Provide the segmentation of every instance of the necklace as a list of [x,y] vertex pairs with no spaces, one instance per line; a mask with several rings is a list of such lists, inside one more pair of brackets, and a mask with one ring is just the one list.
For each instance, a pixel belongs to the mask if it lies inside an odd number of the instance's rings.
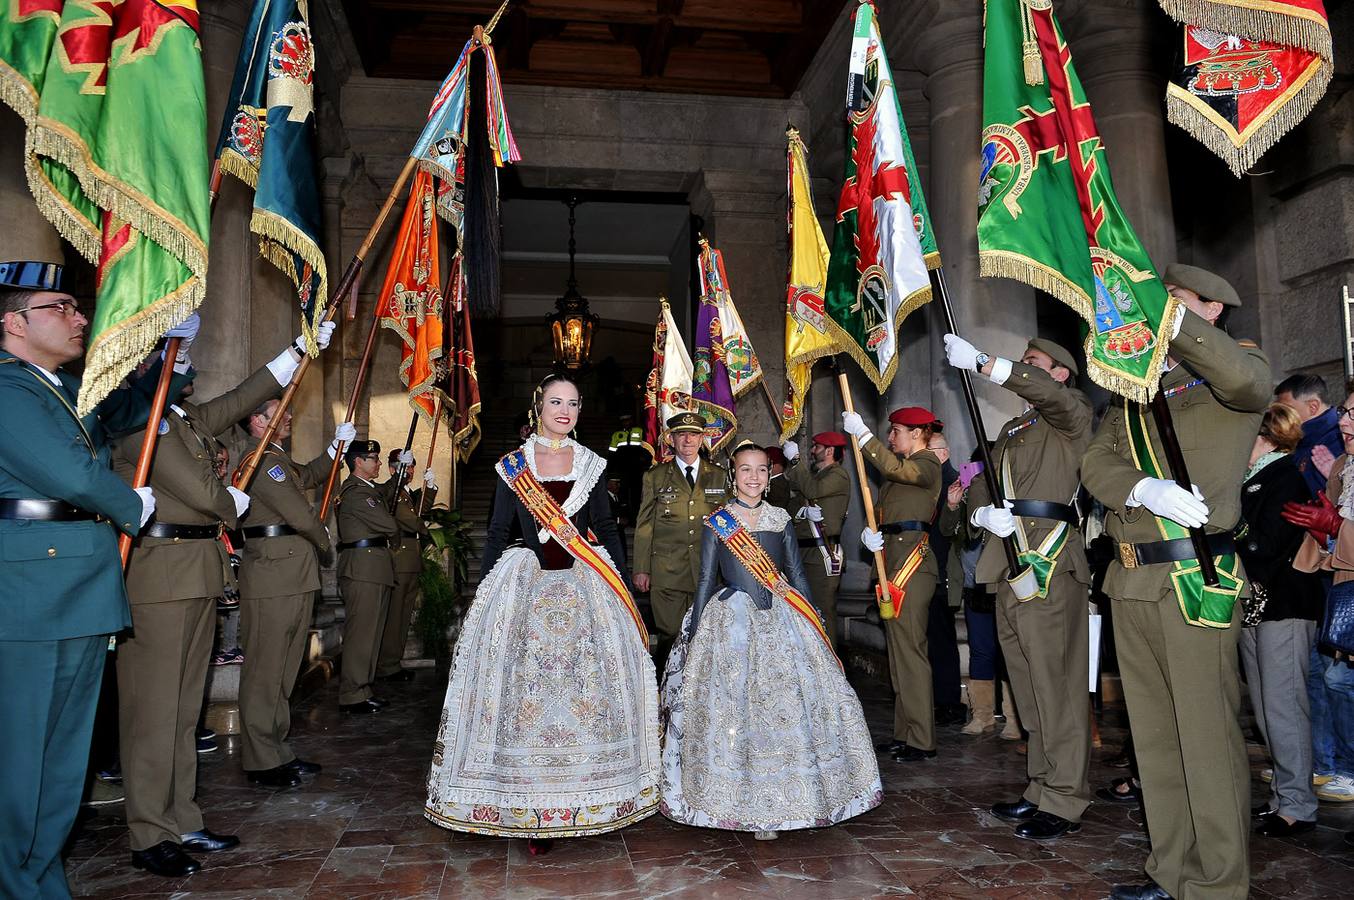
[[544,447],[551,453],[557,453],[566,447],[572,445],[572,440],[568,437],[557,439],[547,438],[538,434],[533,434],[531,440],[535,443]]
[[765,500],[760,500],[755,504],[749,504],[742,500],[742,499],[735,496],[733,499],[734,503],[746,509],[752,510],[759,509],[763,504]]

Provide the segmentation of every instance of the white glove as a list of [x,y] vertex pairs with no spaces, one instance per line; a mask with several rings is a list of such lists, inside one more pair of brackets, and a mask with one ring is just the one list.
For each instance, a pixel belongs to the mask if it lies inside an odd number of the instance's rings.
[[341,446],[355,439],[357,435],[357,431],[352,422],[343,422],[336,426],[334,439],[328,449],[329,454],[331,458],[336,457]]
[[807,505],[801,508],[802,517],[809,521],[817,523],[823,521],[823,513],[820,506],[815,505]]
[[156,508],[156,502],[154,494],[151,488],[147,486],[134,489],[141,501],[142,507],[138,528],[143,527],[152,516]]
[[434,471],[430,468],[426,468],[423,475],[423,479],[425,486],[428,490],[436,490],[437,486]]
[[279,385],[285,387],[290,384],[293,375],[300,365],[301,355],[297,353],[294,346],[290,345],[271,361],[266,366]]
[[236,517],[238,518],[243,516],[250,506],[250,497],[244,492],[233,486],[228,486],[226,489],[234,502],[236,511]]
[[787,461],[794,461],[799,455],[799,448],[797,442],[790,440],[782,444],[782,451]]
[[884,546],[884,540],[883,535],[879,532],[865,527],[862,531],[860,540],[867,550],[873,553],[882,551]]
[[872,436],[870,430],[865,424],[860,415],[854,412],[843,412],[842,416],[843,430],[855,437],[862,445]]
[[966,340],[952,333],[947,333],[943,339],[945,354],[950,365],[961,370],[977,371],[978,367],[977,359],[979,352],[976,347]]
[[414,457],[411,451],[405,450],[401,450],[398,459],[398,463],[408,468],[413,466],[415,461]]
[[[327,349],[331,342],[333,333],[338,325],[333,321],[323,321],[319,325],[316,331],[316,343],[319,349],[323,350]],[[298,340],[303,340],[303,338],[298,338]]]
[[971,514],[971,521],[973,525],[983,528],[1000,538],[1006,538],[1015,532],[1015,520],[1012,511],[1005,507],[998,508],[992,505],[986,505],[978,508]]
[[164,335],[167,338],[177,337],[183,339],[186,343],[194,340],[200,328],[200,317],[195,311],[180,323],[166,331]]
[[1192,492],[1186,491],[1173,480],[1144,478],[1135,485],[1126,501],[1128,507],[1143,506],[1157,516],[1170,519],[1187,528],[1201,528],[1208,520],[1210,512],[1198,487],[1194,485]]

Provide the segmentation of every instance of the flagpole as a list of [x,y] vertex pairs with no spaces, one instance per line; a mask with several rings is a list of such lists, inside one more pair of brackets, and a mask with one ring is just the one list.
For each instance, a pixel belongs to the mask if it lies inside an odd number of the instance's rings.
[[[860,490],[863,502],[867,527],[872,531],[878,531],[874,508],[874,501],[865,472],[865,465],[858,438],[851,434],[851,442]],[[883,552],[875,550],[873,553],[881,597],[887,598],[890,584]],[[851,391],[846,373],[839,370],[837,378],[846,413],[854,413],[854,409]]]
[[[144,487],[148,482],[158,436],[158,424],[163,416],[174,371],[174,365],[182,339],[178,337],[171,337],[166,340],[162,369],[159,375],[137,461],[132,488]],[[133,536],[124,532],[119,536],[119,549],[122,567],[126,567],[133,541]]]
[[[992,499],[993,505],[999,508],[1006,505],[999,481],[996,474],[972,383],[970,370],[960,368],[959,372],[968,414],[976,435],[979,454],[983,465],[983,473],[989,495]],[[959,331],[949,296],[944,270],[941,265],[934,272],[947,329],[950,333],[958,335]],[[1008,576],[1014,578],[1020,571],[1019,555],[1013,537],[1007,536],[1001,540],[1008,566]]]
[[[388,508],[393,515],[398,504],[399,491],[404,488],[404,479],[409,468],[401,461],[396,464],[395,478],[398,486],[392,493]],[[408,453],[411,449],[419,418],[417,410],[412,413],[411,421],[403,450]]]
[[[1150,404],[1172,477],[1183,490],[1190,491],[1193,484],[1188,473],[1185,459],[1174,426],[1172,417],[1164,394],[1159,387]],[[1212,552],[1208,546],[1205,531],[1201,528],[1189,528],[1189,534],[1205,585],[1211,587],[1219,586],[1219,580]]]
[[[417,166],[417,159],[411,156],[407,160],[370,229],[330,295],[322,322],[331,320],[339,307],[341,298],[356,288],[365,260],[405,184]],[[255,449],[246,458],[237,471],[234,479],[236,487],[246,491],[254,476],[267,446],[272,441],[283,418],[282,414],[289,407],[302,380],[314,359],[304,354],[300,364],[294,374]],[[334,459],[341,457],[343,448],[341,443]]]
[[[427,466],[432,466],[441,422],[441,409],[442,399],[440,391],[434,394],[434,407],[432,421],[432,430],[427,461]],[[451,456],[452,472],[452,482],[450,487],[451,495],[454,501],[455,481],[456,449],[453,445],[453,451]],[[426,504],[427,491],[425,482],[425,488],[421,493],[417,514],[422,517]]]
[[767,385],[764,375],[759,381],[765,395],[770,405],[774,420],[777,424],[777,434],[783,431],[784,421],[780,413],[779,407],[771,394]]
[[[362,355],[350,395],[344,421],[352,422],[356,413],[356,409],[369,372],[377,336],[380,329],[380,318],[381,304],[377,303],[374,308]],[[341,444],[332,462],[319,509],[319,518],[322,522],[327,518],[343,455],[343,445]]]

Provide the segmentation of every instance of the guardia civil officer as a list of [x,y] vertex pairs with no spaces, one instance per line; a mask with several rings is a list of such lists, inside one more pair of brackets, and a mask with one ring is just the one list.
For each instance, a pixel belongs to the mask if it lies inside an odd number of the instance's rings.
[[[1271,395],[1271,372],[1265,356],[1252,343],[1236,341],[1216,325],[1225,308],[1241,305],[1236,291],[1221,277],[1193,266],[1171,265],[1162,280],[1182,305],[1161,381],[1194,489],[1172,481],[1150,409],[1116,400],[1094,436],[1082,465],[1083,483],[1107,507],[1106,529],[1119,548],[1105,578],[1104,590],[1113,600],[1116,646],[1140,774],[1152,850],[1146,865],[1147,884],[1114,886],[1114,898],[1245,898],[1249,880],[1250,772],[1239,722],[1240,694],[1237,658],[1239,595],[1247,590],[1231,536],[1240,514],[1240,491],[1254,438]],[[1174,535],[1186,527],[1203,527],[1218,562],[1221,589],[1205,592],[1190,539]]]
[[[837,644],[836,598],[843,564],[840,537],[849,504],[851,485],[850,478],[842,464],[847,439],[840,432],[820,432],[812,437],[809,465],[800,462],[787,468],[783,477],[803,497],[803,504],[795,513],[795,530],[807,579],[813,594],[812,600],[823,617],[827,634],[834,650]],[[790,440],[783,447],[786,458],[793,463],[800,455],[798,444]]]
[[[1090,800],[1088,773],[1090,745],[1089,704],[1085,675],[1088,669],[1088,569],[1077,513],[1071,504],[1079,488],[1080,461],[1090,441],[1093,413],[1091,402],[1070,381],[1079,371],[1072,353],[1054,342],[1033,337],[1019,362],[988,355],[952,333],[944,338],[948,361],[955,367],[978,372],[1026,401],[1026,409],[999,430],[992,458],[1007,506],[994,507],[984,478],[975,479],[965,503],[949,508],[942,518],[957,514],[985,532],[976,573],[978,583],[997,585],[997,631],[1020,718],[1028,733],[1027,786],[1020,800],[996,803],[991,810],[997,817],[1017,823],[1016,836],[1029,839],[1050,839],[1079,830],[1081,817]],[[1002,538],[1013,537],[1024,565],[1017,573],[1009,573]],[[984,684],[988,695],[977,703],[991,708],[993,685],[971,681],[971,691]]]
[[394,553],[396,583],[393,589],[382,628],[382,635],[375,675],[378,680],[413,681],[414,671],[401,665],[414,608],[419,594],[419,581],[423,561],[421,539],[428,535],[428,527],[419,511],[430,510],[435,502],[437,490],[436,479],[431,467],[425,469],[422,478],[424,487],[410,491],[407,486],[412,477],[416,460],[406,465],[401,463],[402,450],[394,449],[389,453],[388,466],[391,479],[400,476],[394,513],[400,530]]

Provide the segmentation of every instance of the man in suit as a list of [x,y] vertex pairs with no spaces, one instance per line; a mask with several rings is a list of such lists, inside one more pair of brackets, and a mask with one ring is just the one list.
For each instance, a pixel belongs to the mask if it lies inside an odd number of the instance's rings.
[[[308,639],[314,593],[320,588],[319,555],[330,555],[330,537],[305,492],[325,482],[340,441],[350,440],[357,434],[351,423],[341,423],[328,450],[306,465],[297,464],[283,447],[292,430],[292,411],[287,409],[264,453],[250,491],[251,502],[248,519],[242,530],[245,543],[240,557],[240,637],[244,655],[240,676],[239,701],[243,768],[250,782],[280,789],[300,784],[302,775],[318,774],[321,765],[298,758],[287,743],[291,718],[290,699]],[[246,425],[255,445],[263,437],[280,403],[270,398],[251,412]]]
[[420,512],[431,509],[436,499],[437,486],[434,473],[430,467],[425,469],[423,475],[424,488],[411,491],[406,487],[412,478],[416,461],[403,466],[400,461],[403,450],[395,449],[390,452],[388,466],[391,479],[399,478],[396,503],[394,512],[400,531],[394,551],[396,582],[387,608],[375,674],[377,679],[395,681],[413,681],[415,671],[401,666],[414,607],[419,593],[419,581],[423,561],[421,539],[428,535],[428,528]]
[[[822,616],[830,643],[835,648],[837,644],[836,598],[842,569],[841,531],[849,505],[851,484],[849,475],[841,464],[845,452],[846,437],[838,432],[821,432],[813,436],[810,451],[811,462],[794,464],[785,470],[784,480],[803,497],[803,504],[795,513],[795,529],[807,578],[813,595],[812,600]],[[800,456],[798,444],[790,440],[782,447],[786,458],[793,464]]]
[[[1090,800],[1088,773],[1090,746],[1089,703],[1084,676],[1088,669],[1088,568],[1075,509],[1071,505],[1080,486],[1080,463],[1090,439],[1094,411],[1088,398],[1070,383],[1079,370],[1071,352],[1051,341],[1033,337],[1019,362],[991,356],[952,333],[944,338],[948,362],[958,368],[977,372],[1025,400],[1026,410],[1003,425],[991,457],[1008,504],[994,507],[984,479],[975,479],[965,504],[947,508],[946,517],[956,513],[986,532],[976,574],[978,583],[997,585],[997,631],[1021,721],[1028,733],[1027,786],[1020,800],[994,804],[993,815],[1016,823],[1016,836],[1042,841],[1080,830],[1080,819]],[[1001,541],[1013,536],[1020,555],[1042,553],[1038,570],[1027,564],[1020,573],[1035,582],[1011,581]],[[993,705],[993,683],[970,682],[970,691],[986,692],[977,702]]]
[[[1179,486],[1166,470],[1150,476],[1139,465],[1157,469],[1161,444],[1151,412],[1121,401],[1112,403],[1082,462],[1082,482],[1107,507],[1106,526],[1119,551],[1105,578],[1104,591],[1113,599],[1116,645],[1142,784],[1143,801],[1153,846],[1146,865],[1147,883],[1115,886],[1111,896],[1120,900],[1209,897],[1245,898],[1249,881],[1250,771],[1239,722],[1240,696],[1237,655],[1240,595],[1245,592],[1244,573],[1227,565],[1235,549],[1231,534],[1240,516],[1240,489],[1261,417],[1270,399],[1271,375],[1267,358],[1253,343],[1236,341],[1216,325],[1225,308],[1241,305],[1235,290],[1219,276],[1191,266],[1171,265],[1162,278],[1180,304],[1161,383],[1193,486]],[[1204,528],[1218,564],[1222,590],[1202,595],[1202,579],[1192,561],[1196,558],[1189,538],[1163,540],[1166,519],[1182,528]],[[1202,596],[1209,601],[1207,620],[1195,600]]]
[[145,424],[159,367],[133,386],[115,392],[92,413],[80,418],[75,410],[80,381],[59,369],[83,355],[86,320],[72,296],[61,289],[61,266],[45,263],[0,262],[0,469],[0,610],[0,696],[5,697],[5,719],[0,738],[0,897],[69,897],[61,853],[79,808],[109,636],[130,623],[117,546],[119,532],[135,534],[155,509],[152,489],[133,490],[109,470],[109,431]]
[[703,518],[722,506],[728,495],[728,471],[701,456],[705,424],[703,416],[689,411],[669,417],[666,424],[675,450],[675,459],[651,468],[643,477],[642,499],[635,530],[633,572],[636,591],[649,593],[658,638],[657,659],[661,664],[681,626],[682,620],[692,603],[700,571],[700,552]]
[[373,713],[385,706],[385,702],[374,697],[372,687],[387,609],[396,580],[394,558],[391,548],[399,537],[399,525],[389,506],[396,484],[393,480],[379,486],[374,482],[381,470],[380,444],[372,440],[357,440],[348,445],[343,457],[351,473],[340,488],[337,513],[339,536],[339,586],[345,608],[339,700],[342,713]]
[[[238,846],[238,837],[213,833],[204,826],[202,812],[196,802],[197,748],[195,732],[202,706],[216,618],[216,601],[223,594],[227,557],[219,537],[223,529],[234,530],[250,504],[248,494],[223,484],[214,470],[223,435],[288,384],[301,359],[299,339],[231,391],[204,403],[170,402],[159,425],[159,436],[149,482],[158,496],[156,520],[144,528],[133,547],[125,576],[132,612],[132,631],[118,645],[119,729],[127,816],[133,866],[163,877],[181,878],[201,868],[190,852],[215,852]],[[114,454],[114,470],[127,481],[132,480],[143,435],[141,430],[120,439]],[[324,323],[317,336],[320,348],[328,346],[334,323]]]

